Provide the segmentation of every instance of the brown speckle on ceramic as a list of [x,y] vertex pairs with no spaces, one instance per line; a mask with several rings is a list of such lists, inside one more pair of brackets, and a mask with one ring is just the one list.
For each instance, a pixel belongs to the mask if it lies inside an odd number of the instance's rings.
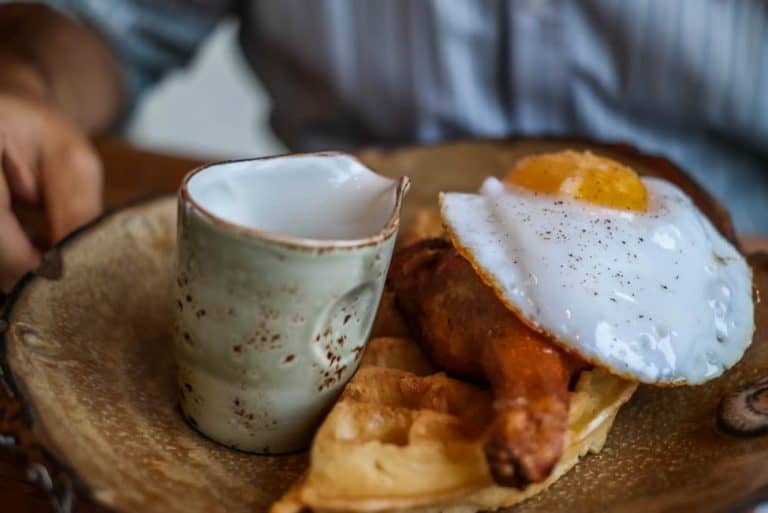
[[326,314],[319,320],[323,332],[315,337],[315,349],[314,353],[318,370],[316,388],[317,392],[328,392],[336,389],[338,385],[345,382],[356,368],[357,353],[354,349],[344,346],[347,340],[359,341],[364,338],[372,320],[367,318],[362,322],[349,322],[353,319],[357,319],[360,305],[366,305],[376,290],[372,283],[367,283],[357,287],[346,294],[330,307]]
[[[171,288],[175,231],[174,198],[149,203],[104,220],[95,231],[80,235],[75,243],[61,251],[67,269],[59,281],[35,279],[13,305],[7,349],[14,376],[34,404],[35,429],[42,442],[75,469],[97,499],[121,511],[140,511],[148,513],[237,512],[263,511],[303,467],[305,456],[261,457],[230,450],[205,439],[188,426],[197,427],[196,415],[181,416],[177,406],[177,390],[182,390],[194,401],[200,400],[192,382],[180,380],[177,389],[171,341],[175,304]],[[139,211],[153,227],[136,237],[126,239],[123,228],[124,216]],[[78,507],[90,512],[85,498],[77,501]]]
[[[309,239],[286,234],[261,231],[247,224],[236,225],[216,208],[222,203],[206,202],[208,192],[225,190],[205,180],[225,180],[253,164],[245,161],[226,169],[208,167],[199,171],[202,182],[196,182],[194,173],[184,181],[179,196],[179,225],[176,293],[186,307],[177,312],[177,323],[196,340],[194,349],[177,336],[177,360],[181,371],[188,373],[200,397],[199,403],[182,394],[181,409],[196,418],[200,431],[221,443],[248,451],[256,451],[268,444],[272,452],[290,452],[306,447],[317,424],[356,366],[356,360],[344,342],[366,343],[394,244],[407,179],[396,181],[378,176],[357,162],[350,168],[337,166],[338,159],[335,164],[318,164],[314,173],[328,173],[329,194],[335,194],[343,175],[357,180],[356,193],[373,195],[384,208],[372,209],[366,201],[364,216],[354,207],[347,211],[357,222],[366,218],[366,234],[330,239]],[[237,412],[235,423],[225,404],[235,389],[248,406],[267,412],[277,420],[277,429]],[[258,173],[239,178],[250,185],[262,175]],[[279,206],[258,219],[281,216]],[[329,226],[352,226],[349,217]],[[346,322],[338,307],[350,309]],[[270,187],[273,181],[262,183],[258,190]],[[355,159],[334,156],[348,163]],[[369,187],[359,189],[366,179]],[[322,383],[321,395],[315,388]]]
[[[102,511],[88,503],[94,499],[120,512],[165,513],[251,513],[265,510],[299,477],[306,464],[306,454],[260,456],[234,451],[207,440],[194,430],[195,418],[184,420],[178,409],[175,370],[170,341],[175,307],[173,288],[174,198],[134,207],[102,221],[73,240],[61,252],[67,269],[59,282],[32,279],[8,306],[11,323],[22,322],[60,343],[63,365],[32,350],[8,329],[5,333],[9,366],[23,396],[33,406],[35,439],[77,473],[78,509]],[[621,410],[601,454],[587,456],[574,469],[546,491],[513,510],[517,513],[586,513],[596,511],[634,513],[742,511],[768,497],[768,436],[745,438],[725,436],[714,428],[714,417],[720,398],[738,385],[759,379],[768,370],[768,301],[758,304],[756,340],[742,361],[724,376],[703,386],[666,389],[641,386],[632,401]],[[421,208],[434,206],[438,190],[474,190],[485,174],[501,175],[523,154],[561,150],[564,146],[585,147],[604,154],[601,148],[566,142],[524,141],[467,143],[385,152],[371,152],[366,162],[378,171],[397,176],[408,172],[415,178],[405,217]],[[124,215],[139,211],[168,243],[166,247],[154,243],[147,234],[128,240],[120,223]],[[687,179],[669,163],[662,166],[635,156],[628,162],[644,174],[651,173],[685,184]],[[758,290],[768,290],[768,256],[750,258]],[[723,233],[732,236],[729,223],[718,220],[718,209],[706,208],[714,202],[699,191],[694,197]],[[26,425],[17,410],[0,411],[0,427]],[[72,481],[67,472],[50,472],[55,484]],[[321,345],[321,329],[311,333],[310,345]],[[357,357],[363,352],[363,345],[349,343]],[[624,156],[613,146],[608,155]]]
[[196,345],[192,337],[187,331],[183,331],[181,334],[183,342],[184,343],[191,348],[195,348]]

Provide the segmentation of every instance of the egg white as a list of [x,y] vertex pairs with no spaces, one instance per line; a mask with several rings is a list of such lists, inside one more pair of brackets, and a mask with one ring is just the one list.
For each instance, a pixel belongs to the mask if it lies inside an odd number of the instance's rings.
[[440,195],[441,216],[455,244],[509,307],[530,324],[546,332],[558,343],[616,374],[647,383],[670,384],[698,384],[718,376],[740,359],[751,341],[754,328],[754,313],[751,272],[743,256],[720,234],[682,191],[664,180],[643,178],[650,199],[647,212],[620,211],[573,200],[534,193],[489,177],[478,194],[448,193]]

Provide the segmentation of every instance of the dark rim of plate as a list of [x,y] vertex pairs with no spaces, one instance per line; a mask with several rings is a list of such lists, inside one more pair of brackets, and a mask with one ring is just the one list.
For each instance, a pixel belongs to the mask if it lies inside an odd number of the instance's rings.
[[[99,512],[115,511],[98,503],[85,481],[79,477],[78,473],[46,446],[44,440],[44,431],[36,423],[36,414],[21,385],[14,377],[7,358],[7,336],[15,304],[29,285],[38,279],[51,279],[36,269],[25,274],[6,297],[5,305],[0,305],[2,312],[0,316],[0,447],[10,451],[16,465],[24,470],[29,483],[38,487],[47,497],[55,513],[71,513],[78,510],[78,502],[88,506],[88,511]],[[46,255],[53,255],[52,259],[56,260],[62,248],[77,240],[80,236],[127,209],[148,205],[154,202],[172,198],[173,194],[161,194],[143,197],[106,211],[96,218],[75,230],[47,251]],[[41,265],[45,266],[46,258]]]
[[[73,513],[85,506],[89,512],[107,513],[117,510],[99,503],[86,483],[72,467],[45,445],[45,427],[36,422],[36,414],[22,386],[14,377],[7,358],[7,333],[15,305],[28,286],[38,279],[57,279],[46,275],[46,269],[27,272],[9,294],[0,296],[0,450],[10,451],[16,465],[25,471],[27,480],[45,494],[56,513]],[[573,145],[589,145],[639,161],[649,168],[667,170],[672,174],[690,178],[697,204],[706,203],[706,207],[721,217],[723,235],[737,245],[730,216],[721,204],[683,170],[667,158],[642,152],[630,144],[622,142],[603,142],[581,137],[555,136],[513,136],[504,138],[467,140],[466,142],[484,142],[500,144],[524,141],[561,143]],[[71,233],[48,251],[49,258],[44,260],[56,262],[62,249],[115,215],[125,210],[146,205],[159,200],[172,198],[174,194],[158,194],[142,197],[109,210]],[[768,487],[756,491],[753,495],[730,506],[726,512],[741,513],[768,499]],[[385,154],[410,148],[405,146],[394,148],[363,148],[352,155],[364,155],[370,152]],[[756,256],[759,263],[768,269],[768,252]],[[456,140],[427,145],[432,147],[448,145],[462,141]]]

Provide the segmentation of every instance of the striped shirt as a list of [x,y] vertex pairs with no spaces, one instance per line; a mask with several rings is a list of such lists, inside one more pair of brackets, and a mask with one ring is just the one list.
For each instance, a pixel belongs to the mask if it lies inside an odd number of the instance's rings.
[[240,42],[246,58],[273,98],[272,127],[290,148],[298,150],[345,148],[374,144],[404,144],[470,137],[499,137],[515,134],[581,135],[607,141],[627,141],[646,151],[662,154],[684,167],[729,207],[740,230],[768,234],[768,3],[763,0],[453,0],[121,0],[47,0],[53,5],[85,20],[102,31],[118,53],[135,97],[170,70],[187,64],[199,44],[223,16],[237,16],[240,22]]

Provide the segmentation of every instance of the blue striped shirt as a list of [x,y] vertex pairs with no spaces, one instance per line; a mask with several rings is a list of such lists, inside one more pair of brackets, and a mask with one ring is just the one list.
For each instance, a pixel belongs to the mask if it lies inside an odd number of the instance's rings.
[[199,44],[223,16],[236,15],[241,23],[240,40],[246,59],[264,83],[273,100],[272,128],[292,149],[303,150],[421,142],[470,137],[499,137],[511,134],[564,134],[631,142],[646,151],[663,154],[683,166],[729,207],[740,230],[768,234],[768,2],[757,0],[263,0],[242,1],[224,0],[47,0],[52,4],[89,22],[106,34],[123,62],[133,93],[138,95],[168,71],[187,63]]

